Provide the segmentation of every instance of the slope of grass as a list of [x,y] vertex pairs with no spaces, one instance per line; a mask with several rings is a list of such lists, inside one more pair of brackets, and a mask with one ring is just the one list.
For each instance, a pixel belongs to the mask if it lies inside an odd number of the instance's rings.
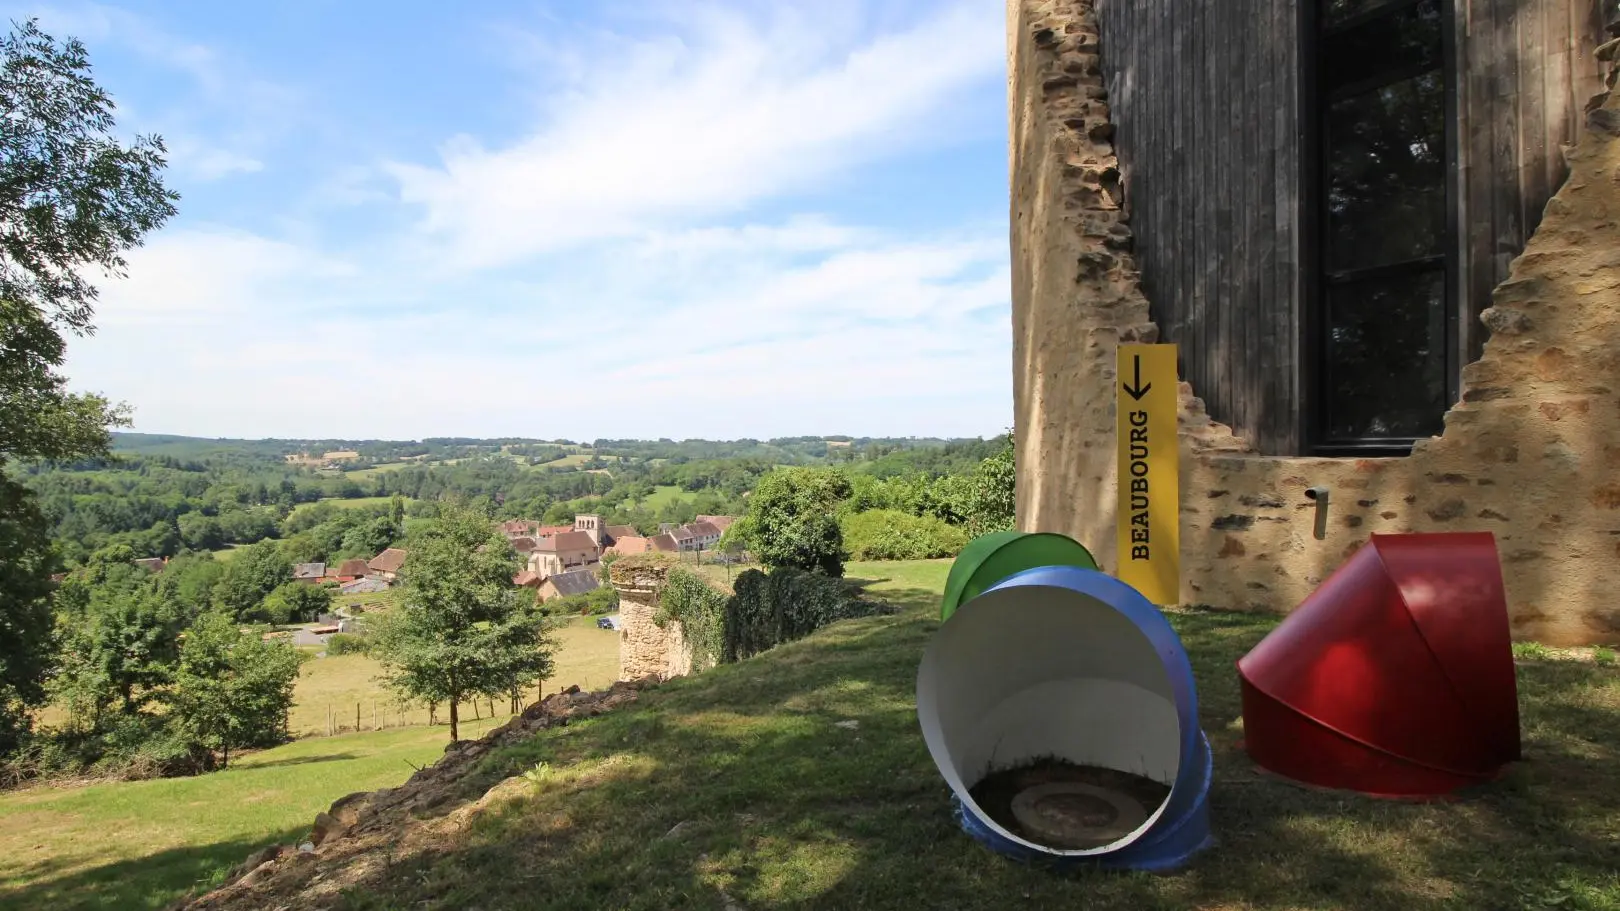
[[669,505],[694,498],[694,496],[677,485],[661,485],[654,488],[652,493],[640,501],[638,505],[642,508],[655,511]]
[[[67,789],[39,788],[0,796],[0,909],[65,911],[163,908],[193,886],[213,882],[259,847],[292,840],[307,832],[314,815],[345,794],[399,785],[418,766],[432,762],[443,753],[449,731],[441,725],[301,741],[241,758],[227,771],[191,778],[107,784]],[[477,736],[501,720],[471,724],[467,736]]]
[[1348,909],[1383,911],[1576,908],[1597,911],[1620,908],[1620,793],[1612,778],[1620,752],[1620,673],[1594,662],[1542,661],[1519,669],[1526,757],[1498,783],[1454,803],[1418,805],[1299,788],[1257,773],[1240,750],[1240,700],[1233,662],[1273,627],[1275,617],[1178,611],[1170,613],[1195,663],[1204,725],[1216,754],[1211,816],[1219,844],[1180,875],[1051,874],[1005,861],[967,838],[951,819],[948,794],[917,731],[914,696],[917,661],[933,630],[945,562],[926,564],[856,564],[849,571],[906,609],[901,615],[847,622],[750,660],[670,683],[622,711],[552,731],[493,755],[482,774],[491,782],[530,770],[532,785],[492,803],[468,825],[409,855],[391,854],[387,874],[365,875],[343,895],[344,908],[658,909],[739,907],[756,909],[1085,908],[1089,911]]

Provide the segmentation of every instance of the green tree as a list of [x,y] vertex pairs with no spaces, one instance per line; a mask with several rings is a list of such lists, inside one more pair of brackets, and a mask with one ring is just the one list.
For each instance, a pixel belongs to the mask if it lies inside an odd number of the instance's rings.
[[287,720],[303,655],[289,646],[241,631],[229,614],[210,612],[200,617],[183,638],[171,701],[172,716],[189,741],[203,749],[220,752],[220,768],[227,767],[231,751],[249,747],[274,745],[287,739]]
[[969,532],[975,536],[997,531],[1014,529],[1015,525],[1016,503],[1016,470],[1012,434],[1008,433],[999,452],[983,460],[973,472],[967,505]]
[[526,593],[511,582],[522,564],[506,539],[493,529],[488,516],[462,506],[444,509],[436,526],[414,543],[402,569],[402,593],[391,610],[377,619],[372,654],[381,661],[388,686],[407,698],[448,704],[452,743],[459,738],[458,703],[476,695],[505,696],[550,675],[552,647],[545,620]]
[[30,492],[8,478],[0,477],[0,550],[4,563],[4,572],[0,574],[0,757],[11,752],[28,729],[31,710],[43,703],[47,695],[45,683],[55,645],[50,599],[51,587],[49,576],[56,568],[46,519],[37,507]]
[[226,570],[215,590],[216,604],[239,620],[256,617],[266,597],[291,579],[292,566],[274,542],[262,542],[239,549],[226,565]]
[[392,546],[403,534],[403,529],[385,515],[356,526],[348,530],[343,539],[341,548],[342,552],[362,554],[371,557]]
[[760,561],[769,567],[788,567],[819,572],[832,577],[841,577],[847,558],[836,514],[840,506],[852,493],[849,477],[836,468],[782,468],[762,477],[749,501],[748,513],[732,527],[741,526],[725,543],[740,540],[748,542]]
[[63,650],[61,690],[78,712],[87,712],[98,724],[103,712],[114,708],[120,715],[134,715],[156,699],[161,689],[170,682],[176,659],[175,641],[181,626],[175,610],[148,583],[129,586],[106,584],[93,588],[86,611],[63,624],[62,636]]
[[331,591],[325,587],[301,582],[286,582],[264,599],[261,607],[254,616],[274,624],[298,623],[311,621],[330,608],[332,601]]
[[[127,410],[95,395],[70,394],[59,371],[67,354],[62,332],[89,333],[97,291],[84,270],[119,275],[126,264],[122,254],[173,215],[176,196],[161,185],[164,148],[157,137],[137,139],[127,147],[116,141],[112,99],[92,80],[87,52],[79,41],[56,42],[29,19],[0,40],[0,107],[7,113],[0,128],[0,467],[15,460],[68,460],[104,455],[108,448],[110,427],[127,423]],[[8,477],[0,482],[0,646],[0,754],[14,747],[27,725],[28,712],[44,698],[43,680],[54,644],[46,604],[55,562],[45,537],[48,527],[31,494]]]

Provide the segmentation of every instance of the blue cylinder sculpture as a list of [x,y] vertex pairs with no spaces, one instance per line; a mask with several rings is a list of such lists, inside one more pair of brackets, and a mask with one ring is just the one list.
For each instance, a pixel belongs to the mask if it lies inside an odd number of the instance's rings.
[[[1190,661],[1168,619],[1132,587],[1097,570],[1051,565],[1022,571],[1001,581],[961,606],[936,632],[919,667],[917,698],[919,719],[929,751],[952,790],[956,819],[967,833],[991,849],[1012,858],[1064,868],[1084,866],[1165,872],[1178,868],[1211,843],[1207,798],[1213,769],[1209,744],[1198,723],[1198,706]],[[1169,787],[1158,807],[1140,807],[1140,821],[1104,845],[1066,849],[1038,843],[996,823],[975,801],[969,790],[992,772],[1050,759],[1085,767],[1129,773]]]

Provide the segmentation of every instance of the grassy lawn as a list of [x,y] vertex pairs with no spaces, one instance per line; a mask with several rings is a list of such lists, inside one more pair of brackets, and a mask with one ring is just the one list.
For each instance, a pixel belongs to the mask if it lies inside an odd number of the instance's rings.
[[638,503],[641,508],[651,510],[657,510],[665,506],[685,500],[693,499],[694,495],[675,485],[661,485],[654,488],[653,492]]
[[393,855],[388,874],[367,876],[345,895],[345,908],[453,907],[550,909],[807,908],[923,909],[1085,908],[1089,911],[1347,909],[1367,910],[1620,909],[1620,788],[1613,786],[1620,745],[1620,673],[1610,666],[1566,660],[1526,661],[1519,669],[1526,757],[1500,782],[1454,803],[1420,805],[1302,789],[1257,773],[1240,750],[1240,702],[1233,662],[1274,626],[1274,617],[1179,611],[1170,613],[1198,671],[1203,724],[1214,746],[1217,778],[1210,798],[1218,845],[1180,875],[1052,874],[1006,862],[963,835],[949,816],[948,796],[916,728],[914,689],[918,657],[933,630],[945,562],[855,565],[849,573],[907,609],[898,616],[851,621],[761,657],[670,683],[622,711],[544,734],[489,759],[488,782],[536,768],[535,784],[412,856]]
[[[1620,744],[1620,669],[1521,647],[1520,694],[1526,757],[1501,782],[1449,804],[1397,803],[1299,788],[1257,773],[1240,751],[1239,694],[1232,663],[1273,627],[1276,617],[1177,611],[1170,615],[1194,661],[1205,728],[1216,754],[1211,802],[1217,845],[1179,875],[1053,874],[1007,862],[965,837],[950,818],[948,796],[916,728],[914,690],[918,657],[932,633],[947,561],[850,565],[849,575],[904,609],[899,615],[850,621],[754,659],[671,682],[620,711],[551,731],[488,757],[479,777],[488,784],[532,770],[532,780],[461,827],[428,830],[417,847],[354,869],[358,882],[339,899],[342,908],[707,909],[921,909],[1084,908],[1088,911],[1354,909],[1361,911],[1620,909],[1620,789],[1613,786]],[[355,790],[394,784],[443,748],[444,728],[414,728],[306,741],[245,759],[239,769],[203,778],[0,795],[0,908],[150,908],[233,865],[259,845],[298,836],[327,801]],[[282,896],[266,906],[302,907]]]
[[[436,760],[448,740],[447,726],[411,728],[302,741],[244,757],[226,771],[198,777],[61,789],[39,788],[0,796],[0,908],[19,911],[161,909],[194,885],[213,882],[255,850],[271,843],[289,842],[307,832],[315,814],[346,793],[399,785],[417,767]],[[471,737],[499,722],[485,721],[468,728]]]
[[[329,712],[343,729],[352,730],[355,724],[355,709],[359,706],[362,729],[370,729],[374,718],[390,727],[403,724],[425,725],[429,719],[426,707],[400,709],[393,696],[376,679],[382,667],[368,655],[350,654],[311,659],[305,663],[295,690],[295,704],[288,721],[293,736],[324,735],[328,732]],[[594,618],[574,618],[568,626],[556,631],[555,673],[544,689],[549,693],[573,684],[585,689],[597,689],[611,684],[618,674],[618,635],[596,628]],[[487,701],[476,708],[468,703],[461,707],[462,718],[470,719],[490,711]],[[508,707],[497,700],[494,708],[498,717],[505,719]],[[447,709],[441,708],[438,717],[441,722],[447,717]]]
[[234,558],[239,549],[236,545],[232,545],[221,549],[212,551],[213,558],[217,561],[228,561]]
[[[557,468],[578,467],[597,457],[595,453],[590,451],[575,451],[565,456],[532,467],[539,468]],[[602,460],[610,462],[619,460],[618,456],[602,456]]]
[[356,479],[369,479],[383,472],[395,470],[419,463],[413,462],[397,461],[399,462],[383,463],[367,468],[344,472],[345,478]]

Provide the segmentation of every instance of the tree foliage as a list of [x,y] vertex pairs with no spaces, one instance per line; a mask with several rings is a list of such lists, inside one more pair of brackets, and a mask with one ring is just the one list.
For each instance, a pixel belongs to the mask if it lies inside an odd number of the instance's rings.
[[1014,442],[1010,433],[1000,450],[980,463],[974,470],[970,482],[971,490],[967,510],[968,528],[971,535],[975,536],[1014,528],[1016,519],[1016,472]]
[[507,540],[495,531],[487,515],[459,505],[443,510],[436,528],[414,543],[401,572],[403,591],[392,609],[377,620],[372,652],[384,666],[386,684],[407,698],[450,705],[451,741],[459,739],[459,703],[471,696],[505,697],[550,675],[552,644],[547,634],[545,619],[526,592],[511,581],[522,565]]
[[55,568],[47,524],[26,490],[11,480],[0,475],[0,756],[10,754],[26,731],[31,711],[46,699],[45,680],[54,649],[49,575]]
[[287,738],[287,723],[300,666],[305,656],[286,644],[262,639],[259,635],[241,630],[230,616],[221,612],[210,612],[197,619],[185,636],[174,681],[171,710],[176,723],[192,745],[220,753],[220,767],[227,767],[232,750],[278,744]]
[[[86,269],[115,274],[124,266],[123,253],[173,214],[176,196],[162,186],[163,146],[156,137],[140,138],[126,148],[115,139],[112,101],[91,77],[87,52],[78,41],[56,42],[29,19],[0,40],[0,228],[0,468],[14,460],[68,460],[105,454],[110,426],[126,421],[126,412],[97,396],[69,394],[59,370],[67,355],[61,331],[90,332],[96,289]],[[3,753],[16,745],[30,709],[44,697],[43,681],[53,644],[46,602],[53,562],[41,534],[48,527],[32,496],[6,477],[0,485],[0,746]]]
[[784,468],[762,477],[750,498],[748,512],[738,524],[744,526],[734,536],[748,541],[762,563],[772,567],[786,567],[818,571],[833,577],[841,577],[847,554],[843,547],[842,533],[835,516],[837,509],[852,493],[848,476],[840,470],[828,468]]

